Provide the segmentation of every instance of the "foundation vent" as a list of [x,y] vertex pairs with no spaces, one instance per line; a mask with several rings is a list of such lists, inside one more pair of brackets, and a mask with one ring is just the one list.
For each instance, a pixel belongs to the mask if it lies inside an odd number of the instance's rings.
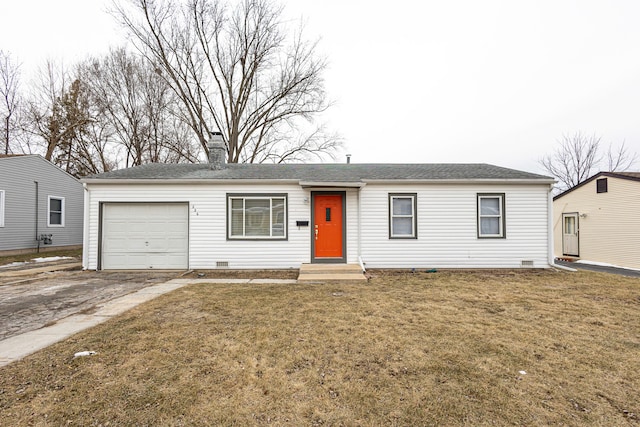
[[534,261],[530,260],[521,260],[521,267],[524,268],[533,268],[534,266]]
[[229,266],[229,262],[227,261],[216,261],[216,268],[228,268]]

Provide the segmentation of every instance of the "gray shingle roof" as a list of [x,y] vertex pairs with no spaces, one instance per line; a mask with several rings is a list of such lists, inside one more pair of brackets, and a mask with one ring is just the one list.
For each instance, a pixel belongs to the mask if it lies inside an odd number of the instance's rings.
[[86,181],[109,180],[237,180],[290,180],[320,182],[357,182],[377,180],[532,180],[549,181],[553,178],[537,174],[485,164],[328,164],[227,164],[223,169],[213,170],[206,164],[162,164],[154,163],[85,177]]

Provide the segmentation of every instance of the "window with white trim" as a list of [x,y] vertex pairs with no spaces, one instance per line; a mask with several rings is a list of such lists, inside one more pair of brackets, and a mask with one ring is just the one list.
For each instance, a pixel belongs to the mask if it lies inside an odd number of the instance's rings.
[[65,223],[65,197],[48,196],[48,221],[47,225],[50,227],[64,227]]
[[4,190],[0,190],[0,227],[4,227],[4,221],[5,213],[4,215],[5,209],[5,192]]
[[504,217],[505,199],[504,194],[477,194],[478,220],[478,238],[505,238],[505,222]]
[[269,195],[242,195],[231,194],[227,195],[228,203],[228,230],[227,235],[229,239],[287,239],[287,198],[285,194]]
[[389,237],[393,239],[398,238],[417,238],[416,221],[416,194],[389,194]]

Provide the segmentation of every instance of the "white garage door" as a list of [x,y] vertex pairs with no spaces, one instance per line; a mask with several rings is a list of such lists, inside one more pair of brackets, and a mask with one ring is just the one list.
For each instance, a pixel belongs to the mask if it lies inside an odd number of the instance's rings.
[[184,203],[107,203],[103,205],[102,248],[102,269],[188,269],[188,204]]

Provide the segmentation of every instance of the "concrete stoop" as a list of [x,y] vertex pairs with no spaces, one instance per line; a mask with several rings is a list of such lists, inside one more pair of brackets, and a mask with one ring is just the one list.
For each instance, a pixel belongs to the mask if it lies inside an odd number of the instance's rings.
[[298,281],[366,281],[367,279],[364,275],[361,267],[357,264],[302,264],[299,271]]

